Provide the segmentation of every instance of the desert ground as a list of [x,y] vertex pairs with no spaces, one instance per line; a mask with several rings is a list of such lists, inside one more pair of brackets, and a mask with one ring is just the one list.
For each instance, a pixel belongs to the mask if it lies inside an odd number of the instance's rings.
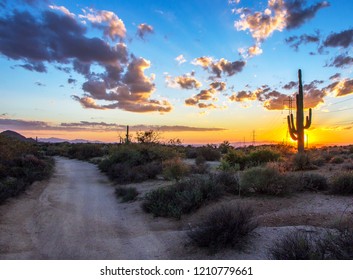
[[[139,193],[137,200],[127,203],[118,202],[114,194],[114,187],[107,177],[103,174],[91,163],[59,157],[55,157],[56,165],[54,174],[49,180],[35,183],[24,193],[0,206],[0,259],[125,259],[153,259],[269,259],[268,250],[274,242],[290,231],[296,229],[305,231],[321,233],[339,222],[353,217],[353,202],[351,197],[334,196],[317,193],[297,193],[287,197],[226,197],[201,208],[193,214],[185,215],[180,219],[154,217],[141,209],[141,200],[145,193],[154,188],[170,185],[172,183],[161,179],[131,184]],[[194,247],[188,242],[187,231],[207,214],[212,209],[220,204],[243,204],[252,206],[259,226],[251,237],[249,244],[241,251],[226,249],[211,254],[206,250]]]

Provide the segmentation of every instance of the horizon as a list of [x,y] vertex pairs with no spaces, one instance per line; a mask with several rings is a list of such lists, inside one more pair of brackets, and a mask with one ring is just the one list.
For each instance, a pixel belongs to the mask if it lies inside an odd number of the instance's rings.
[[290,110],[288,99],[298,92],[298,69],[302,70],[304,91],[305,116],[308,108],[313,108],[313,123],[305,133],[309,140],[309,146],[350,145],[353,138],[353,120],[350,113],[353,108],[353,28],[350,22],[350,12],[353,8],[353,1],[295,1],[291,0],[247,1],[243,0],[169,1],[157,0],[152,3],[123,0],[119,1],[17,0],[12,1],[0,0],[0,42],[1,78],[0,130],[14,130],[27,137],[75,139],[85,139],[89,141],[119,142],[119,135],[123,135],[128,124],[132,134],[151,129],[161,131],[164,140],[179,138],[185,144],[217,144],[227,141],[231,143],[295,143],[289,138],[286,118]]

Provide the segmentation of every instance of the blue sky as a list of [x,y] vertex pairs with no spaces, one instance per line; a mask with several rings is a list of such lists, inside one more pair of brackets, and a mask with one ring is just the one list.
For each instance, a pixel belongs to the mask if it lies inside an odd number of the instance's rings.
[[[284,101],[298,90],[296,83],[298,68],[303,69],[303,80],[306,85],[306,107],[314,108],[314,122],[309,132],[317,143],[349,143],[353,137],[350,114],[353,101],[351,96],[353,89],[352,64],[353,26],[350,13],[353,9],[352,1],[300,1],[296,0],[240,1],[215,0],[197,1],[154,1],[114,0],[98,1],[22,0],[8,1],[0,0],[0,62],[1,74],[0,81],[0,130],[13,129],[30,136],[48,137],[61,135],[71,139],[82,137],[114,142],[117,132],[128,124],[135,130],[152,128],[162,130],[167,137],[178,137],[189,143],[250,140],[252,131],[256,129],[259,141],[282,141],[286,136],[286,122],[287,106]],[[84,74],[77,65],[89,67]],[[337,137],[332,138],[332,130]]]

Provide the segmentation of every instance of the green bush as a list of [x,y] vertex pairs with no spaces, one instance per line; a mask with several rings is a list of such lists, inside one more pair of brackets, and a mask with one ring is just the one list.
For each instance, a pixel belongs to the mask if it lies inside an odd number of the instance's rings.
[[178,155],[178,147],[174,146],[169,146],[149,144],[131,144],[127,145],[117,145],[111,148],[109,152],[109,156],[106,157],[98,164],[101,171],[106,173],[113,180],[119,183],[140,182],[145,180],[154,178],[163,171],[162,165],[162,161],[165,161]]
[[279,161],[280,155],[278,152],[268,149],[258,149],[260,150],[256,150],[250,153],[248,160],[254,164],[258,164],[257,165],[269,162]]
[[239,165],[240,170],[243,170],[245,167],[248,161],[248,157],[245,154],[245,153],[239,150],[230,150],[224,155],[223,159],[229,166],[231,169],[232,167],[237,168]]
[[334,194],[343,195],[352,195],[353,193],[353,172],[343,172],[339,174],[335,176],[334,176],[330,184],[330,193]]
[[222,189],[214,185],[210,179],[198,176],[194,176],[183,180],[170,187],[156,189],[147,193],[144,198],[143,208],[146,212],[151,213],[155,216],[180,218],[182,214],[189,213],[199,208],[205,202],[219,198],[222,194]]
[[126,202],[135,200],[139,193],[138,192],[135,187],[124,187],[120,186],[115,189],[115,194],[117,198],[121,198],[122,203],[123,202]]
[[22,142],[17,140],[4,137],[0,135],[0,202],[4,202],[7,198],[15,196],[22,192],[31,184],[35,181],[42,180],[50,176],[53,169],[54,161],[51,159],[44,157],[41,150],[42,146],[35,143]]
[[251,208],[236,206],[237,207],[226,206],[222,206],[214,210],[196,227],[191,229],[188,233],[189,238],[191,239],[192,243],[199,247],[204,247],[209,248],[211,252],[215,252],[218,249],[226,247],[230,247],[238,249],[242,249],[247,242],[253,231],[257,226],[253,218],[253,212]]
[[163,174],[166,179],[170,180],[174,180],[178,181],[186,175],[189,171],[188,167],[185,163],[184,164],[180,158],[172,158],[174,159],[170,159],[163,162]]
[[242,193],[247,193],[252,192],[260,194],[273,195],[283,195],[287,194],[291,191],[291,187],[293,183],[290,180],[291,178],[281,173],[277,170],[273,168],[267,167],[254,167],[244,171],[241,175],[240,180],[240,188]]
[[221,154],[219,150],[218,150],[216,146],[209,144],[205,146],[203,146],[198,148],[198,151],[197,156],[201,156],[207,161],[217,161],[221,158]]

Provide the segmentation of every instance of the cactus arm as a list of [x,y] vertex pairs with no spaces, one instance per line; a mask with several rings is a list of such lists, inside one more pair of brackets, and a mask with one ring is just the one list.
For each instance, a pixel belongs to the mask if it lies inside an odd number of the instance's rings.
[[297,137],[295,134],[296,134],[296,130],[294,128],[293,118],[293,114],[290,115],[292,116],[287,116],[288,127],[289,129],[288,128],[291,138],[295,141],[297,141],[298,138]]
[[306,117],[306,123],[304,127],[304,129],[306,129],[310,128],[312,120],[312,110],[310,107],[309,112],[309,116]]
[[291,125],[291,129],[293,132],[293,133],[297,134],[298,132],[296,128],[295,127],[294,119],[293,114],[290,115]]

